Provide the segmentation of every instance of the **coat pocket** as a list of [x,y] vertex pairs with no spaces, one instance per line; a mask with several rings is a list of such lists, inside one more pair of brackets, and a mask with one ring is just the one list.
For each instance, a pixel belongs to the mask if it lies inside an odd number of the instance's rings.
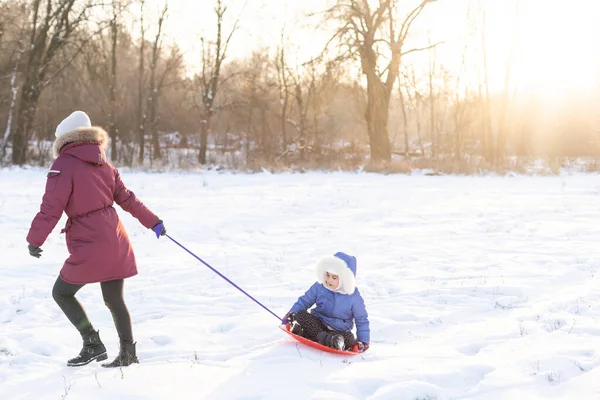
[[50,192],[54,191],[57,185],[59,174],[60,176],[60,171],[58,170],[52,170],[52,169],[47,173],[46,192]]

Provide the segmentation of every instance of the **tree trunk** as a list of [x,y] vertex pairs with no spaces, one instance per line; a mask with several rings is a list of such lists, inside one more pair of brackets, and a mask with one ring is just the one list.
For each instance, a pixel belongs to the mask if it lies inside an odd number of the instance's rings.
[[461,161],[462,155],[461,150],[462,152],[463,133],[462,135],[461,127],[456,127],[458,128],[455,128],[455,162],[460,163]]
[[[246,167],[249,167],[250,163],[250,150],[251,134],[253,118],[253,112],[252,107],[249,111],[246,129],[245,141],[244,144],[245,158],[245,163]],[[254,99],[252,99],[250,103],[250,104],[254,104]]]
[[157,107],[158,109],[157,100],[158,102],[157,96],[156,89],[152,100],[151,112],[152,116],[151,125],[152,139],[153,155],[153,159],[161,159],[161,152],[158,131],[158,124]]
[[287,99],[282,101],[283,102],[282,107],[280,125],[281,125],[282,143],[282,152],[283,154],[287,150],[288,144],[287,134],[286,130],[287,126]]
[[144,16],[144,9],[143,9],[145,2],[141,1],[140,9],[141,13],[140,22],[141,32],[139,60],[138,73],[138,111],[137,109],[138,134],[139,148],[140,146],[138,161],[140,166],[143,166],[144,162],[145,146],[145,122],[146,118],[144,108],[143,92],[144,80],[144,61],[145,39]]
[[144,68],[144,38],[142,41],[140,53],[140,57],[138,73],[138,109],[137,113],[138,121],[138,134],[139,148],[140,146],[138,161],[140,165],[144,165],[145,143],[145,123],[146,117],[144,109],[143,92]]
[[429,86],[429,94],[430,128],[431,150],[431,155],[432,159],[436,158],[438,153],[437,149],[438,147],[436,119],[436,100],[434,92],[433,78],[435,65],[435,60],[433,66],[430,67],[428,84]]
[[152,53],[150,77],[150,93],[148,101],[148,110],[152,140],[153,154],[153,159],[161,159],[161,153],[158,132],[158,106],[159,88],[156,81],[156,71],[161,51],[161,40],[164,21],[165,21],[168,9],[168,5],[166,2],[158,20],[158,30],[156,34],[152,49]]
[[10,84],[11,94],[11,99],[10,103],[9,110],[5,132],[4,133],[4,137],[2,141],[1,148],[0,161],[3,160],[6,153],[6,147],[12,131],[12,122],[17,100],[18,89],[16,83],[16,79],[19,69],[22,52],[19,48],[15,65],[11,74]]
[[160,159],[161,157],[160,145],[158,137],[157,104],[158,98],[158,92],[156,88],[155,77],[156,64],[156,60],[154,58],[153,61],[151,70],[150,87],[150,95],[148,99],[148,115],[149,125],[151,136],[152,148],[153,150],[152,155],[152,159]]
[[116,123],[117,103],[116,96],[117,74],[117,44],[118,28],[116,18],[118,16],[114,15],[110,25],[111,27],[111,69],[109,97],[110,106],[109,127],[109,132],[111,139],[111,159],[113,162],[117,160],[117,139],[118,135]]
[[[461,104],[461,101],[457,92],[454,99],[455,106],[454,115],[453,113],[454,121],[454,158],[456,163],[460,165],[462,157],[462,150],[464,134],[464,116],[466,104]],[[467,89],[465,89],[465,102],[467,98],[466,94]]]
[[211,119],[215,112],[214,103],[218,93],[221,67],[226,57],[228,45],[235,31],[237,30],[239,19],[236,20],[228,36],[223,41],[223,17],[229,7],[223,5],[221,0],[217,0],[216,5],[214,10],[217,17],[216,39],[213,45],[208,44],[208,47],[214,47],[213,53],[207,47],[206,41],[201,37],[202,49],[202,70],[201,74],[197,76],[199,82],[200,90],[199,96],[202,102],[200,105],[201,124],[200,141],[198,159],[201,165],[206,163],[207,145]]
[[[504,88],[501,99],[500,108],[500,116],[496,146],[495,161],[496,167],[504,166],[507,147],[508,125],[509,121],[508,110],[512,68],[515,54],[518,35],[517,27],[519,23],[515,23],[512,28],[510,47],[505,69],[504,84]],[[519,13],[519,4],[517,1],[515,12],[515,18],[518,22]]]
[[376,76],[369,74],[367,77],[367,85],[368,97],[366,113],[366,118],[370,143],[371,159],[373,163],[385,163],[391,161],[391,149],[388,129],[389,101],[389,97],[383,85]]
[[[483,114],[484,122],[483,120],[484,127],[483,131],[484,139],[484,157],[489,162],[493,162],[495,151],[494,141],[493,138],[492,113],[491,98],[489,84],[487,49],[487,45],[485,32],[486,28],[486,12],[484,8],[482,16],[481,38],[483,70],[483,85],[485,97],[483,100],[483,104],[484,110]],[[481,85],[480,87],[480,93],[481,91]]]
[[210,118],[211,117],[207,117],[202,119],[201,124],[200,141],[199,154],[198,160],[201,165],[206,164],[207,160],[206,154],[207,152],[208,126]]
[[287,66],[285,58],[285,49],[286,44],[284,38],[284,29],[281,30],[281,42],[280,47],[277,51],[277,56],[275,62],[278,78],[279,99],[281,108],[281,115],[280,124],[282,143],[282,154],[286,153],[288,145],[287,126],[287,116],[289,96],[289,87],[287,71]]
[[400,101],[403,120],[404,145],[404,152],[406,158],[409,154],[409,142],[407,122],[407,116],[405,100],[401,84],[399,84],[398,89],[399,99]]
[[17,126],[12,142],[12,163],[16,165],[24,165],[27,161],[27,151],[29,135],[35,119],[38,101],[40,94],[37,83],[32,82],[33,78],[29,77],[25,81],[22,86],[24,88],[30,88],[22,92],[17,111]]

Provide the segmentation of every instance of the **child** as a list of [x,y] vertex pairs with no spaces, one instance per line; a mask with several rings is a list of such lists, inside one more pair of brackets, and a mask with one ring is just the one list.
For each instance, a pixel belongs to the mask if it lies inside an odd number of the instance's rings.
[[78,356],[67,361],[67,366],[79,366],[107,359],[106,349],[75,295],[86,284],[100,282],[104,303],[111,312],[120,340],[120,352],[114,361],[103,365],[105,367],[118,367],[138,363],[129,312],[123,298],[124,279],[137,275],[136,260],[127,234],[113,205],[115,203],[138,219],[146,228],[153,229],[157,236],[167,234],[162,221],[153,213],[124,185],[116,168],[107,161],[105,151],[109,139],[107,133],[101,128],[92,126],[89,117],[84,112],[76,111],[63,120],[56,129],[53,148],[56,158],[47,176],[45,191],[40,210],[33,220],[27,238],[30,256],[40,258],[42,251],[41,247],[64,213],[69,217],[61,233],[66,233],[66,242],[69,254],[53,287],[52,296],[67,317],[79,332],[83,340],[83,347]]
[[[320,259],[316,264],[317,280],[304,295],[300,297],[283,319],[281,323],[290,324],[292,333],[296,334],[329,347],[341,350],[353,350],[361,352],[368,350],[370,339],[370,332],[368,316],[363,299],[356,287],[355,277],[356,273],[356,257],[339,252],[332,256],[327,256]],[[356,320],[356,326],[357,340],[351,330],[354,326]],[[317,306],[310,312],[306,311],[315,304]]]

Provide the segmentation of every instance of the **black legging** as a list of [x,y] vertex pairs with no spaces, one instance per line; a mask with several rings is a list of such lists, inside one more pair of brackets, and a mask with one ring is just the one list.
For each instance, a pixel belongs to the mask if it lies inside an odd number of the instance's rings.
[[301,311],[297,312],[295,317],[297,322],[303,329],[302,336],[313,341],[317,341],[317,337],[320,332],[333,332],[341,334],[344,338],[345,346],[346,349],[350,349],[355,344],[356,340],[353,333],[350,331],[337,331],[330,329],[316,316],[302,309]]
[[[110,311],[112,315],[121,343],[133,343],[131,320],[129,312],[125,304],[123,296],[123,290],[124,282],[122,279],[104,282],[101,282],[101,288],[105,304]],[[56,281],[52,291],[53,298],[73,325],[77,328],[80,333],[85,333],[94,329],[79,301],[74,296],[85,284],[71,284],[66,282],[59,276]]]

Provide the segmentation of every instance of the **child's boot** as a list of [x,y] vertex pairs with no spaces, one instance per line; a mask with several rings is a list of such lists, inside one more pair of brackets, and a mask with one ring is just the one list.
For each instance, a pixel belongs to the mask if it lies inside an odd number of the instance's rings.
[[332,332],[320,332],[317,336],[317,342],[326,346],[339,350],[343,350],[345,345],[344,338],[341,334],[337,334]]
[[331,347],[338,350],[344,350],[345,342],[344,337],[340,334],[333,334],[331,338],[331,342],[330,347]]

